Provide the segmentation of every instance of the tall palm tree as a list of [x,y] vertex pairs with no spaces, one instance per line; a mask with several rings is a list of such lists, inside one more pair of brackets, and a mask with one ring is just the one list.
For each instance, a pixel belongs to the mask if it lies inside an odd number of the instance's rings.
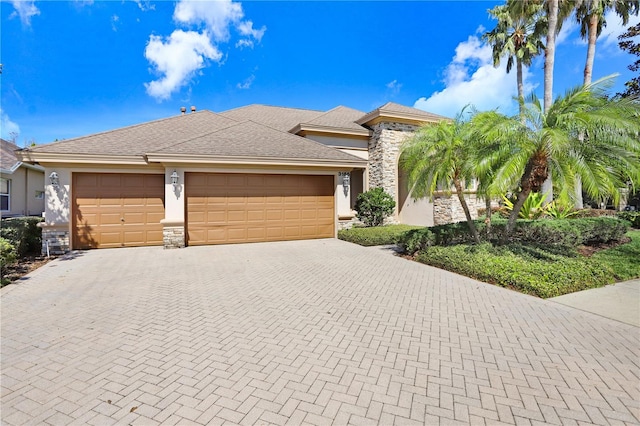
[[596,42],[606,24],[605,15],[608,11],[613,10],[616,14],[622,18],[622,24],[627,26],[630,15],[637,15],[640,8],[640,0],[584,0],[576,10],[576,19],[581,27],[581,34],[582,38],[586,38],[588,43],[587,54],[584,71],[584,84],[590,84],[592,81],[593,65],[595,56]]
[[[505,238],[514,230],[517,217],[530,192],[540,192],[546,179],[551,175],[556,186],[573,194],[577,176],[581,179],[584,189],[592,198],[601,200],[610,197],[617,203],[619,199],[618,189],[631,182],[632,186],[640,184],[640,104],[634,99],[609,99],[607,90],[612,84],[612,79],[608,78],[572,89],[559,98],[546,110],[535,95],[528,96],[526,107],[527,125],[523,125],[519,117],[509,117],[493,112],[479,113],[472,119],[471,126],[486,141],[479,146],[489,147],[493,160],[494,176],[493,189],[505,192],[514,189],[518,197],[509,218]],[[585,141],[580,143],[579,134],[586,135]]]
[[492,46],[493,64],[497,67],[503,57],[507,57],[506,72],[510,73],[515,60],[517,79],[517,91],[521,116],[524,120],[524,108],[523,104],[524,96],[523,73],[523,66],[529,67],[534,57],[538,55],[544,48],[541,39],[541,29],[543,25],[540,13],[542,9],[542,4],[535,2],[523,2],[519,0],[508,0],[506,4],[494,7],[488,13],[497,20],[496,26],[492,31],[485,33],[482,37]]
[[433,196],[436,191],[441,190],[448,192],[454,187],[458,199],[464,211],[471,234],[476,242],[480,242],[479,234],[471,216],[469,208],[464,195],[464,183],[473,180],[471,156],[472,152],[472,142],[469,122],[463,120],[464,109],[453,121],[442,121],[436,124],[427,124],[418,129],[404,144],[400,161],[401,167],[407,172],[409,185],[415,197]]
[[[581,34],[582,38],[586,38],[588,42],[587,53],[584,71],[584,84],[587,85],[592,83],[593,65],[595,56],[596,42],[601,33],[602,29],[606,24],[605,15],[607,11],[612,10],[622,18],[623,26],[628,23],[630,15],[637,14],[640,6],[640,0],[584,0],[576,9],[575,13],[576,19],[581,27]],[[582,191],[582,186],[580,180],[576,186],[575,203],[575,208],[583,208]],[[582,141],[585,135],[580,135]]]

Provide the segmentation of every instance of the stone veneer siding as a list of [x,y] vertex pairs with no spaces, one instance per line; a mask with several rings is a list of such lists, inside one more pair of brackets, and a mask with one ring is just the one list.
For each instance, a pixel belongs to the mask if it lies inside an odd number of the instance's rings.
[[180,226],[176,227],[163,227],[163,244],[165,249],[181,248],[185,248],[185,230],[184,226]]
[[70,239],[68,230],[56,229],[48,229],[45,227],[42,228],[42,256],[51,255],[62,255],[70,251]]
[[[434,224],[438,225],[463,221],[466,221],[466,216],[457,195],[454,193],[450,195],[447,194],[435,195],[433,199],[434,205]],[[484,209],[486,206],[484,199],[480,198],[474,193],[465,194],[465,197],[472,219],[478,219],[478,209]]]
[[381,122],[372,126],[373,134],[369,141],[369,157],[368,178],[369,188],[381,187],[395,199],[396,203],[396,209],[393,217],[386,220],[385,223],[396,223],[398,214],[398,159],[403,141],[415,131],[418,127],[414,125],[394,122]]

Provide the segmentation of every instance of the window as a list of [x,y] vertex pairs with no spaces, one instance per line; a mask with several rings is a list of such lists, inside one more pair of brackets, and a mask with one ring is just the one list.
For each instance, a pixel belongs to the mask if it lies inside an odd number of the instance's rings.
[[11,181],[7,179],[0,178],[0,211],[10,211],[10,187]]
[[43,191],[37,191],[39,190],[35,191],[35,198],[38,199],[44,199],[44,196],[45,192]]

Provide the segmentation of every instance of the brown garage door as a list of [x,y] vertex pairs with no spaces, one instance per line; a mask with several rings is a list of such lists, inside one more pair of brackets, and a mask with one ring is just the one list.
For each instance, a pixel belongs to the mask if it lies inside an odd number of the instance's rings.
[[73,248],[78,249],[162,245],[163,239],[161,221],[164,217],[164,175],[101,173],[74,173],[72,190],[73,196]]
[[186,180],[188,244],[193,245],[291,240],[333,237],[335,230],[334,193],[334,176],[244,174],[194,173],[187,173]]

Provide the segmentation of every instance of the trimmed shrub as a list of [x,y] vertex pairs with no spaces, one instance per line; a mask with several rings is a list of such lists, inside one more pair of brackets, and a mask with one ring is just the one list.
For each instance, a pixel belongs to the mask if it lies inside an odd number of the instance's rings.
[[7,239],[0,237],[0,267],[5,267],[3,266],[12,264],[16,261],[17,257],[16,249]]
[[594,259],[587,259],[579,257],[568,257],[550,253],[541,249],[514,244],[496,247],[488,243],[477,245],[460,245],[445,247],[432,247],[418,254],[415,259],[420,262],[494,284],[513,289],[543,298],[553,297],[590,288],[599,287],[613,282],[613,271],[606,265]]
[[[629,228],[628,223],[614,217],[595,217],[593,218],[569,219],[519,220],[509,241],[544,246],[575,248],[580,245],[586,245],[604,243],[621,240]],[[399,243],[407,253],[412,254],[432,246],[443,246],[469,243],[473,242],[466,221],[409,231],[399,239]],[[504,219],[492,219],[491,235],[486,236],[486,225],[483,220],[474,221],[482,240],[497,242],[503,234],[507,223]]]
[[30,254],[39,254],[41,250],[41,237],[42,231],[37,225],[45,219],[39,217],[17,217],[2,219],[0,231],[0,237],[4,238],[10,242],[15,248],[18,257],[23,257]]
[[625,220],[631,223],[631,226],[637,229],[640,229],[640,212],[638,211],[623,211],[617,213],[617,217],[621,219]]
[[338,238],[350,242],[364,246],[371,246],[397,244],[401,236],[406,232],[410,230],[423,229],[427,229],[408,225],[388,225],[385,226],[362,228],[355,227],[347,230],[342,230],[338,231]]
[[394,209],[396,204],[392,197],[381,188],[374,188],[358,195],[354,208],[357,213],[357,217],[367,226],[378,226],[383,224],[384,219],[393,214]]

